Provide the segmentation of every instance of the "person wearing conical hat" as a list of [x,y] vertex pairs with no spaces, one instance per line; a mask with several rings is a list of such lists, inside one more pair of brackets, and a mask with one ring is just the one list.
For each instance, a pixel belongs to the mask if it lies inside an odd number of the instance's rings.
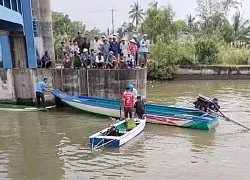
[[129,48],[129,52],[130,51],[132,56],[133,56],[135,59],[136,55],[138,49],[136,43],[137,42],[133,39],[132,39],[128,42],[130,42]]

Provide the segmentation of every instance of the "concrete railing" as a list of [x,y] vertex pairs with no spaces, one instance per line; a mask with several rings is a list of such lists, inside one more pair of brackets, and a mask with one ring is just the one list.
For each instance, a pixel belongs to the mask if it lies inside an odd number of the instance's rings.
[[175,76],[173,77],[176,79],[194,79],[192,80],[199,79],[212,79],[210,80],[217,79],[250,79],[250,67],[249,65],[239,66],[232,66],[214,65],[202,65],[198,66],[180,66],[176,72]]

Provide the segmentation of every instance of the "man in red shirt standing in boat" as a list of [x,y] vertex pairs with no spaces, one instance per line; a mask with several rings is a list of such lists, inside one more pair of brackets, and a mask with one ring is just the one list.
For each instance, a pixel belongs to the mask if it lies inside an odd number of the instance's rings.
[[126,120],[128,119],[128,115],[130,119],[132,119],[132,115],[134,103],[134,98],[135,98],[133,94],[132,95],[131,91],[129,87],[126,87],[126,89],[125,93],[124,93],[122,98],[124,106],[124,115]]

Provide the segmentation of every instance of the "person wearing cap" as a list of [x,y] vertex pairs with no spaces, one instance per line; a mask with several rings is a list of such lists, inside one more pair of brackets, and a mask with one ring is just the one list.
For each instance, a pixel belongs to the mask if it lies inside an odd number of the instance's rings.
[[128,43],[127,43],[125,38],[123,37],[121,42],[120,45],[120,49],[121,55],[122,53],[125,57],[128,53],[128,47],[129,47]]
[[117,59],[114,55],[113,51],[110,51],[108,56],[107,59],[107,63],[106,61],[107,68],[116,68],[117,66]]
[[135,62],[137,66],[138,62],[138,51],[140,47],[140,41],[138,39],[137,35],[133,35],[133,38],[135,42],[137,47],[137,51],[135,55],[135,61],[137,62]]
[[73,60],[73,67],[76,69],[80,69],[78,68],[82,67],[81,57],[80,56],[80,52],[79,51],[75,51],[74,53]]
[[44,90],[45,91],[49,92],[49,89],[47,88],[52,88],[51,86],[47,85],[47,83],[48,79],[46,78],[44,78],[43,81],[40,81],[37,86],[36,89],[36,96],[37,104],[37,108],[40,108],[40,99],[42,102],[42,107],[45,108],[46,106],[44,94]]
[[110,51],[112,51],[114,56],[117,58],[115,59],[118,59],[118,55],[120,46],[118,42],[117,41],[117,37],[115,36],[113,36],[113,40],[110,44]]
[[99,54],[97,53],[101,52],[102,44],[103,44],[101,40],[100,40],[98,35],[97,34],[94,38],[93,48],[96,53]]
[[88,53],[88,51],[85,47],[85,49],[83,49],[83,53],[81,55],[81,61],[83,65],[83,67],[87,68],[91,68],[92,66],[92,62],[91,57]]
[[139,66],[142,67],[147,65],[147,59],[149,51],[150,43],[148,39],[147,41],[147,34],[145,34],[144,33],[143,38],[140,42],[140,46],[139,53],[140,53]]
[[106,38],[102,41],[104,42],[102,46],[102,53],[104,57],[104,61],[106,62],[107,60],[108,54],[109,56],[110,44],[108,43],[108,39]]
[[79,31],[78,30],[77,37],[73,40],[76,41],[79,47],[79,51],[82,52],[83,48],[82,50],[82,45],[84,41],[84,38],[82,37],[82,33],[83,32]]
[[128,87],[129,87],[131,92],[134,96],[135,97],[139,96],[138,95],[138,93],[137,89],[135,89],[133,84],[129,84]]

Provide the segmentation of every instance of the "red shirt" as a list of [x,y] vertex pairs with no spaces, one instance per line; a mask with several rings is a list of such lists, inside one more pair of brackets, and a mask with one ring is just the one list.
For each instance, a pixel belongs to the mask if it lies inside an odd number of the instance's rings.
[[123,98],[122,98],[124,102],[124,107],[129,108],[133,108],[134,101],[134,97],[133,94],[129,93],[124,93],[123,96]]

